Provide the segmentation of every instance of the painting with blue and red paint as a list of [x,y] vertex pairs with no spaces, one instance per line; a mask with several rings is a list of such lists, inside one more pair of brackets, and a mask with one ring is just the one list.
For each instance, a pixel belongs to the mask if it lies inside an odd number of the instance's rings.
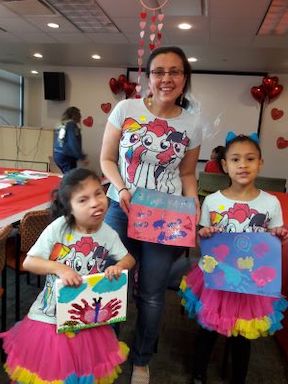
[[118,279],[109,280],[104,273],[99,273],[82,276],[82,283],[79,287],[63,285],[61,278],[56,280],[56,311],[57,333],[72,332],[77,332],[83,329],[120,322],[126,320],[127,304],[128,270],[124,270]]
[[259,233],[217,233],[208,238],[201,238],[200,242],[201,256],[199,263],[200,267],[204,273],[204,280],[206,288],[233,292],[276,297],[281,297],[281,242],[278,237],[265,232]]
[[173,195],[143,188],[137,188],[132,198],[129,211],[128,224],[128,236],[139,240],[157,243],[187,247],[194,247],[195,243],[196,213],[194,199],[186,197]]

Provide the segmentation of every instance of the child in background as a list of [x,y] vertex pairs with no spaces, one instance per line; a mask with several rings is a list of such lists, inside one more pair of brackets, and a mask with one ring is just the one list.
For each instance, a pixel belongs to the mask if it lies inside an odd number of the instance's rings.
[[[197,265],[183,278],[180,288],[183,303],[191,317],[196,316],[198,322],[201,326],[198,336],[195,355],[194,384],[204,384],[207,380],[207,369],[212,350],[218,333],[230,337],[230,341],[232,357],[232,375],[231,384],[245,384],[250,354],[250,339],[254,339],[271,334],[282,327],[280,322],[283,317],[282,313],[287,307],[287,301],[283,298],[278,298],[231,292],[217,290],[205,288],[202,271]],[[231,132],[227,135],[225,154],[222,164],[224,169],[230,176],[231,184],[227,189],[213,193],[205,198],[202,207],[199,235],[204,238],[213,236],[215,232],[249,232],[268,231],[284,240],[288,237],[287,230],[283,226],[282,213],[280,204],[276,197],[256,188],[254,182],[262,164],[261,150],[258,143],[258,138],[256,134],[249,136],[241,135],[237,136]]]
[[204,172],[215,173],[224,173],[221,162],[224,156],[225,148],[224,146],[218,146],[214,148],[211,153],[210,159],[205,165]]
[[[26,270],[38,274],[47,275],[44,288],[31,307],[27,316],[8,331],[0,335],[4,342],[4,349],[7,355],[6,370],[11,380],[24,384],[55,384],[95,384],[109,384],[114,382],[120,371],[119,364],[126,360],[128,349],[126,345],[118,342],[112,327],[108,325],[82,330],[72,337],[65,334],[56,334],[56,321],[55,280],[58,276],[66,286],[79,286],[82,280],[81,276],[103,271],[107,255],[115,259],[116,264],[108,267],[105,271],[106,276],[110,279],[119,277],[123,269],[131,269],[136,261],[127,251],[116,232],[103,222],[104,216],[108,207],[108,202],[98,177],[92,170],[77,168],[65,174],[52,206],[52,211],[57,218],[44,230],[37,241],[28,253],[23,265]],[[106,321],[117,314],[117,302],[115,307],[106,309]]]

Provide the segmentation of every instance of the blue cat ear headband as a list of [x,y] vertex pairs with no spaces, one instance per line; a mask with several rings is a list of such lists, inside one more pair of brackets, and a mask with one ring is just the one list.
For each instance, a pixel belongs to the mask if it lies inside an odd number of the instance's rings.
[[[233,131],[229,131],[226,136],[225,143],[226,141],[226,145],[236,138],[237,137],[242,135],[236,135]],[[259,138],[256,132],[254,132],[251,134],[247,136],[256,143],[259,144]]]

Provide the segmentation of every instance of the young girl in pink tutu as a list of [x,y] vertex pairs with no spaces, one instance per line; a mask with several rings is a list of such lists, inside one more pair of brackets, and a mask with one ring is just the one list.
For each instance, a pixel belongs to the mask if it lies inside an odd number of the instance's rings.
[[[202,270],[197,265],[183,278],[180,288],[183,303],[190,317],[196,317],[198,322],[201,326],[197,339],[194,366],[194,384],[203,384],[207,382],[207,369],[211,353],[218,333],[231,338],[230,342],[232,357],[232,375],[231,384],[245,384],[250,354],[250,339],[254,339],[272,334],[283,326],[279,323],[283,317],[282,313],[287,307],[287,301],[283,298],[279,298],[231,292],[205,288]],[[227,135],[225,154],[222,163],[224,171],[229,174],[232,183],[227,189],[213,193],[205,198],[202,208],[199,235],[204,238],[210,237],[217,232],[246,232],[269,231],[282,239],[288,238],[288,231],[283,226],[282,213],[280,204],[276,197],[255,187],[255,179],[262,165],[261,151],[256,133],[250,136],[236,135],[231,132]]]
[[[5,368],[11,380],[18,384],[109,384],[114,382],[120,371],[119,364],[126,360],[128,349],[125,344],[118,342],[112,327],[108,325],[82,330],[72,335],[56,334],[56,325],[55,279],[60,278],[65,285],[79,286],[82,280],[81,276],[104,271],[107,256],[114,258],[115,264],[106,268],[105,274],[110,279],[119,277],[123,269],[131,269],[136,262],[119,239],[118,234],[103,221],[108,206],[108,202],[98,177],[93,171],[77,168],[65,174],[52,206],[52,211],[57,218],[45,229],[28,253],[23,265],[26,270],[38,274],[47,275],[44,288],[31,307],[27,316],[8,331],[0,335],[3,340],[3,344],[7,357]],[[102,320],[108,320],[117,315],[118,303],[103,309]],[[83,317],[85,308],[78,306],[73,313],[75,318]]]

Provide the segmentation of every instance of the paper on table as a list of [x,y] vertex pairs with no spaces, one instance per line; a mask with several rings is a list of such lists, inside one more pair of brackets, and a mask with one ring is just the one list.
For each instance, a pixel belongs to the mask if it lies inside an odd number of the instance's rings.
[[7,188],[13,184],[10,183],[0,183],[0,189],[1,189]]
[[34,179],[34,180],[46,178],[48,177],[48,173],[47,172],[35,171],[29,170],[25,170],[20,173],[22,174],[28,179]]

